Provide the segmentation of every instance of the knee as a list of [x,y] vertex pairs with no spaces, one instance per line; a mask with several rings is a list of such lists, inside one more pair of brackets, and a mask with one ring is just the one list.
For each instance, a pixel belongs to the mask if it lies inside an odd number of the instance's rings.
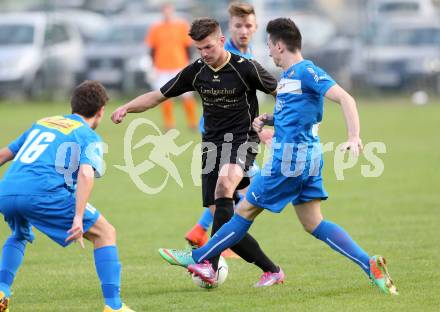
[[323,219],[309,219],[307,220],[303,220],[302,222],[303,228],[307,233],[312,234],[314,231],[318,226],[322,220]]
[[97,223],[85,234],[85,237],[91,241],[96,245],[102,246],[103,245],[116,245],[116,231],[114,227],[107,220],[103,219],[99,219]]
[[306,232],[310,234],[313,233],[313,232],[315,228],[316,227],[311,226],[311,224],[307,223],[305,224],[303,224],[303,228]]
[[116,244],[116,230],[113,225],[107,222],[103,230],[103,238],[104,238],[109,241],[114,241]]
[[226,180],[219,180],[216,186],[215,195],[216,198],[220,198],[225,197],[232,198],[234,192],[233,188],[233,184]]

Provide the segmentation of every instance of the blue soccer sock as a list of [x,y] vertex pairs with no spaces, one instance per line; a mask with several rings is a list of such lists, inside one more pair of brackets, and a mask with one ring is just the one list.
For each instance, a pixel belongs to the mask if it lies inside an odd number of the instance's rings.
[[328,245],[333,249],[346,257],[361,267],[364,271],[369,277],[370,270],[369,261],[370,257],[350,236],[345,230],[338,225],[329,221],[323,220],[311,234]]
[[192,255],[193,259],[198,263],[202,262],[202,261],[219,255],[224,250],[234,245],[240,241],[246,234],[253,222],[246,219],[242,217],[235,213],[229,222],[225,223],[203,247],[193,250]]
[[119,261],[118,255],[118,251],[116,246],[106,246],[94,250],[94,254],[96,270],[99,278],[101,282],[101,286],[104,299],[106,305],[116,310],[122,308],[122,303],[120,297],[120,285],[121,265]]
[[198,222],[198,223],[206,232],[209,229],[213,221],[213,216],[209,208],[205,208],[205,210],[201,216]]
[[22,262],[26,245],[26,240],[18,240],[14,237],[10,236],[6,241],[3,246],[1,262],[0,267],[0,291],[3,291],[7,297],[11,297],[11,293],[10,289],[14,280],[16,274]]

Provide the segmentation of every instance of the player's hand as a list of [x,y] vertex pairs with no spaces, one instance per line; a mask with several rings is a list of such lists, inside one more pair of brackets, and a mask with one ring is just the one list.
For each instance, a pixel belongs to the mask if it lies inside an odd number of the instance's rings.
[[347,142],[343,143],[341,147],[341,151],[346,151],[348,150],[352,152],[355,156],[359,156],[359,155],[363,148],[363,145],[361,140],[360,137],[352,137],[354,138],[349,138]]
[[271,128],[265,128],[267,129],[263,129],[258,133],[257,133],[261,143],[262,143],[269,146],[272,144],[272,140],[274,135],[274,130]]
[[267,124],[272,120],[272,116],[271,116],[266,113],[263,114],[255,118],[252,125],[254,130],[257,132],[257,133],[262,131],[263,127]]
[[65,241],[68,242],[74,241],[75,242],[79,242],[80,246],[85,249],[83,238],[83,233],[84,235],[83,228],[83,223],[82,218],[75,216],[73,220],[71,229],[68,230],[67,233],[70,234],[66,239]]
[[127,114],[127,109],[124,107],[126,106],[121,106],[115,110],[112,114],[111,116],[111,120],[116,124],[117,124],[121,123]]

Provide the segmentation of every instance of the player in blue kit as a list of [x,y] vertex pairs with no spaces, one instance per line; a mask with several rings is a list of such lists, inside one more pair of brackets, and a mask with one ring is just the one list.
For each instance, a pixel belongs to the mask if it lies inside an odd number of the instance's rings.
[[362,148],[359,118],[354,99],[320,68],[316,66],[310,61],[303,59],[301,52],[301,34],[292,20],[284,18],[279,18],[269,22],[267,26],[269,50],[275,64],[283,69],[283,74],[278,86],[277,99],[273,115],[264,114],[254,119],[253,128],[260,132],[264,125],[274,125],[275,129],[273,148],[273,157],[251,183],[245,198],[238,207],[232,219],[221,227],[206,245],[191,252],[169,249],[165,249],[168,254],[176,259],[173,262],[185,267],[191,272],[211,284],[215,283],[215,273],[209,260],[225,249],[235,245],[249,229],[255,218],[265,209],[279,214],[289,202],[294,205],[296,213],[305,230],[359,266],[367,275],[385,294],[397,294],[397,290],[387,270],[385,259],[381,256],[369,256],[349,235],[346,231],[336,224],[324,219],[321,213],[321,201],[327,199],[328,195],[324,189],[321,173],[323,162],[317,131],[323,115],[323,98],[326,97],[340,104],[344,114],[348,132],[348,139],[342,148],[358,155]]
[[120,276],[121,266],[116,245],[116,233],[113,227],[88,201],[94,182],[94,177],[100,177],[103,173],[103,151],[101,139],[94,131],[101,121],[108,98],[104,87],[96,81],[85,81],[75,89],[71,101],[72,115],[47,117],[37,121],[22,135],[8,146],[0,150],[0,166],[13,159],[13,161],[0,182],[0,211],[12,232],[3,245],[0,266],[0,312],[9,311],[8,307],[12,284],[23,259],[27,243],[34,241],[33,226],[61,246],[65,247],[76,240],[84,249],[83,236],[94,244],[94,254],[96,270],[101,283],[105,306],[104,311],[134,312],[122,303],[120,297]]

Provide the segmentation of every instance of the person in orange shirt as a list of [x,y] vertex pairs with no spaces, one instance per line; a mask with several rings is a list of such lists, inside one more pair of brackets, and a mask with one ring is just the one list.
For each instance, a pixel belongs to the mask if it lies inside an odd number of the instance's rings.
[[[153,26],[145,38],[145,42],[150,49],[156,74],[154,89],[158,89],[178,74],[181,69],[188,65],[190,55],[189,51],[192,41],[188,34],[189,26],[187,22],[174,17],[174,6],[171,4],[165,4],[162,8],[163,20]],[[192,129],[196,129],[196,103],[194,97],[191,92],[186,92],[182,97],[188,125]],[[167,130],[175,127],[175,120],[173,114],[173,105],[170,98],[163,103],[162,108],[164,119],[164,125]]]

